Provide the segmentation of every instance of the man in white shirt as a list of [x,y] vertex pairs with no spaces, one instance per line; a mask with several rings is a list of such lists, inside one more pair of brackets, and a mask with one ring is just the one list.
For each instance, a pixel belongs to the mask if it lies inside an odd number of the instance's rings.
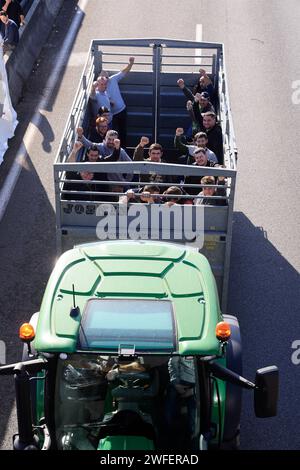
[[119,81],[125,77],[127,73],[129,73],[134,63],[135,57],[129,57],[129,61],[125,68],[119,72],[109,77],[107,72],[103,70],[100,75],[100,77],[104,77],[108,80],[107,83],[107,92],[110,102],[112,117],[112,128],[118,132],[122,144],[122,148],[126,146],[127,114],[126,105],[122,97],[119,87]]
[[109,96],[107,91],[108,81],[107,77],[98,77],[97,81],[94,82],[91,89],[90,100],[91,98],[93,118],[94,116],[95,120],[97,115],[99,107],[106,107],[109,111],[108,118],[108,122],[109,128],[112,121],[111,105]]

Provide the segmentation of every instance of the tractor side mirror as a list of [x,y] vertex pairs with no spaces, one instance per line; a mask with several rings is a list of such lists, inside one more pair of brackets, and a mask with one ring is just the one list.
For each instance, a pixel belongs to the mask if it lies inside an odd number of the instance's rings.
[[279,369],[275,366],[270,366],[257,370],[256,375],[255,383],[254,400],[254,407],[256,416],[263,418],[272,417],[276,416],[277,412],[278,393],[279,385]]

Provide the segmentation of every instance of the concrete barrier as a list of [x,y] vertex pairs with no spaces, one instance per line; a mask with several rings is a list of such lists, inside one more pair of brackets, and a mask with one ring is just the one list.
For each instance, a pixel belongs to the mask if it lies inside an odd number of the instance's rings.
[[34,64],[40,54],[41,50],[47,39],[51,30],[56,17],[63,3],[63,0],[34,0],[32,5],[26,16],[26,26],[20,29],[20,40],[18,45],[8,58],[6,64],[11,99],[14,106],[18,103],[22,95],[23,87],[31,72]]

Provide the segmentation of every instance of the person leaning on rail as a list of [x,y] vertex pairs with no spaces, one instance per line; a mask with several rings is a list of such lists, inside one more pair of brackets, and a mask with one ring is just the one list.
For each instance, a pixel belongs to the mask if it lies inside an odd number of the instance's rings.
[[[103,191],[107,191],[107,186],[93,183],[85,184],[80,181],[105,181],[107,176],[100,173],[68,171],[66,174],[66,181],[63,189],[70,191],[93,191],[98,192]],[[87,150],[83,160],[85,162],[95,163],[101,161],[99,157],[99,151],[97,147],[91,145]],[[106,199],[99,196],[101,195],[85,195],[67,194],[63,193],[63,199],[88,200],[95,201],[104,200]],[[70,163],[78,161],[77,159],[79,151],[83,148],[83,143],[77,140],[74,144],[66,163]],[[71,183],[67,180],[75,180],[79,183]]]
[[225,177],[218,177],[216,181],[215,176],[206,176],[201,179],[201,185],[208,185],[203,187],[201,192],[197,196],[194,200],[194,205],[206,205],[219,206],[223,206],[227,205],[227,199],[210,199],[210,196],[226,196],[226,188],[215,188],[210,185],[225,185]]
[[[172,186],[163,192],[163,196],[182,196],[183,193],[181,189],[177,186]],[[173,197],[175,198],[170,197],[166,198],[165,199],[164,206],[170,207],[174,205],[177,205],[182,203],[181,199],[178,197]]]
[[[213,167],[220,166],[217,164],[209,161],[207,158],[206,152],[204,148],[196,148],[194,152],[194,160],[195,160],[192,166],[197,167]],[[185,184],[196,185],[200,184],[200,181],[203,175],[199,174],[201,175],[189,175],[185,177],[184,182]],[[188,193],[188,194],[195,195],[199,192],[199,188],[195,187],[189,187],[185,188]]]
[[[76,191],[73,193],[62,193],[62,200],[88,201],[104,201],[103,197],[100,193],[101,191],[105,191],[105,188],[98,184],[96,184],[97,178],[97,173],[86,171],[81,172],[67,172],[68,180],[75,180],[75,182],[73,183],[66,181],[64,185],[63,189],[67,191]],[[97,194],[90,194],[92,193],[99,193]]]
[[126,204],[130,202],[150,204],[157,204],[161,202],[159,196],[154,196],[160,194],[160,188],[155,185],[146,185],[138,190],[128,189],[126,193],[119,198],[119,203]]

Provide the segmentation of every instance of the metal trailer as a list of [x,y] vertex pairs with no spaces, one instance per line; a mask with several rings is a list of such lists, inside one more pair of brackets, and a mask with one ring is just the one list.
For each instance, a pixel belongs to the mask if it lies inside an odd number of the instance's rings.
[[[82,192],[65,191],[66,172],[90,171],[95,173],[133,173],[134,181],[126,183],[129,188],[139,184],[136,180],[140,175],[153,171],[155,164],[155,172],[172,176],[178,182],[181,176],[202,175],[224,176],[226,180],[226,196],[227,206],[206,205],[201,207],[184,205],[180,209],[183,222],[186,213],[192,222],[192,229],[197,230],[197,216],[204,217],[204,242],[195,247],[208,258],[215,276],[223,313],[226,311],[232,232],[232,221],[236,176],[237,152],[230,108],[226,73],[224,62],[224,50],[222,44],[150,38],[152,39],[101,40],[92,40],[85,65],[54,164],[54,172],[56,207],[57,244],[59,253],[79,243],[97,240],[97,226],[106,215],[104,203],[94,201],[92,192],[90,201],[81,198]],[[76,128],[80,125],[86,129],[89,120],[88,109],[89,96],[92,84],[102,69],[108,70],[110,74],[123,68],[129,56],[135,56],[136,60],[132,71],[119,83],[122,94],[127,106],[128,120],[127,132],[128,140],[127,145],[128,153],[132,152],[142,136],[148,136],[151,142],[158,142],[164,147],[164,154],[168,163],[125,162],[103,163],[78,162],[69,164],[67,160],[76,137]],[[189,127],[190,119],[185,108],[186,99],[176,83],[182,77],[189,88],[195,83],[199,66],[206,69],[218,93],[216,108],[223,135],[225,168],[209,168],[175,164],[179,155],[173,144],[176,127]],[[180,236],[176,216],[170,219],[171,241],[186,243],[190,240],[184,232],[184,221]],[[142,237],[148,238],[151,228],[156,233],[155,238],[165,239],[163,215]],[[116,237],[124,238],[124,230],[118,219]],[[117,201],[110,204],[118,215],[124,210]],[[102,186],[100,194],[104,197],[111,193],[103,191],[103,185],[108,183],[104,181],[98,181]],[[143,210],[151,211],[150,206],[146,204]],[[131,220],[128,216],[126,224],[130,224]],[[114,234],[110,233],[108,238],[114,238]],[[179,184],[183,189],[187,185]],[[69,193],[67,201],[65,193]],[[218,195],[211,198],[218,199]]]

